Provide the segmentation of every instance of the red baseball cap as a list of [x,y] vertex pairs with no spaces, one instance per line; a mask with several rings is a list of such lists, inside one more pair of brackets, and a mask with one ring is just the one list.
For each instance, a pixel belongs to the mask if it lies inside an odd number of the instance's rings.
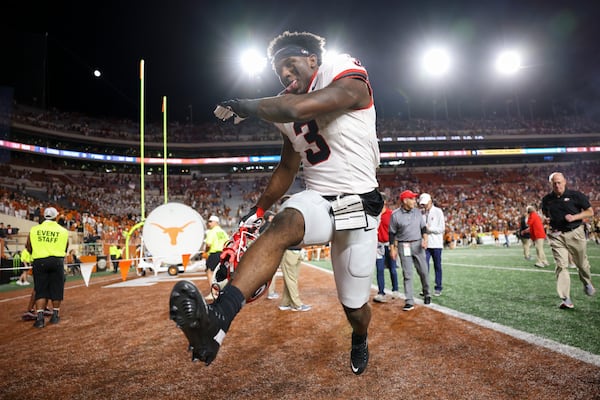
[[410,190],[404,190],[400,195],[400,201],[401,201],[407,198],[417,198],[418,196],[418,194],[413,192]]

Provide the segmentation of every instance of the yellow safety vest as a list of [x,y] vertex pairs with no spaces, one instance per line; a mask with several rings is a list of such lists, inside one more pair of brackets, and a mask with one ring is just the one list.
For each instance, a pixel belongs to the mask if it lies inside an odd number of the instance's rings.
[[21,252],[21,259],[23,262],[30,263],[33,261],[32,257],[28,250],[25,247]]
[[226,243],[229,239],[226,232],[219,226],[216,226],[206,231],[206,237],[205,242],[207,246],[207,252],[210,254],[222,251]]
[[110,256],[114,256],[114,258],[120,258],[122,254],[122,251],[115,245],[111,245],[109,248],[109,252]]
[[51,220],[47,220],[39,225],[33,227],[30,231],[29,236],[32,248],[32,259],[35,260],[48,257],[63,257],[66,255],[66,251],[69,235],[67,230],[61,226],[55,221]]

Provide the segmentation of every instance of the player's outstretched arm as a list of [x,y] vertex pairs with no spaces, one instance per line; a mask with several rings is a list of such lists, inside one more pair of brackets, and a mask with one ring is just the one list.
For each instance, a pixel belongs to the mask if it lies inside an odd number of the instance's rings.
[[326,88],[309,93],[296,95],[294,94],[256,99],[239,99],[224,101],[218,105],[215,114],[219,119],[226,120],[234,116],[242,119],[251,116],[256,116],[268,121],[281,123],[290,122],[299,122],[311,120],[321,115],[333,112],[360,108],[368,106],[372,100],[369,86],[362,80],[351,78],[344,78],[333,82]]

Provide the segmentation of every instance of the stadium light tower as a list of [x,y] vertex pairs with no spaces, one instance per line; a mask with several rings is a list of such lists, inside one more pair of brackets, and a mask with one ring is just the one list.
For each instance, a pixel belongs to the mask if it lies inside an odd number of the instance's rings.
[[[451,59],[449,53],[446,49],[439,47],[435,47],[425,51],[422,61],[423,70],[431,77],[438,81],[444,78],[449,73],[451,66]],[[445,89],[442,87],[442,93],[443,97],[446,120],[448,120],[448,107]],[[436,98],[433,99],[434,115],[435,119],[436,103]]]
[[[495,68],[498,73],[505,76],[512,77],[516,75],[520,71],[522,67],[521,60],[521,56],[519,52],[515,50],[505,50],[500,52],[496,58],[495,63]],[[517,108],[517,113],[519,118],[521,118],[521,114],[519,98],[515,87],[513,91]],[[507,108],[508,111],[508,105]]]

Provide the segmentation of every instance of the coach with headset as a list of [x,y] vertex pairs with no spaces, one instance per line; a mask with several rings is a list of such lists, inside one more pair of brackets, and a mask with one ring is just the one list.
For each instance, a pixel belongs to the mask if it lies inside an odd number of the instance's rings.
[[44,311],[49,298],[53,303],[53,314],[50,320],[50,324],[56,324],[60,321],[59,312],[60,304],[64,295],[64,259],[68,246],[68,231],[56,222],[58,212],[53,206],[44,210],[44,221],[31,229],[25,246],[32,256],[33,273],[35,292],[35,303],[37,314],[37,318],[33,326],[37,328],[45,327]]

